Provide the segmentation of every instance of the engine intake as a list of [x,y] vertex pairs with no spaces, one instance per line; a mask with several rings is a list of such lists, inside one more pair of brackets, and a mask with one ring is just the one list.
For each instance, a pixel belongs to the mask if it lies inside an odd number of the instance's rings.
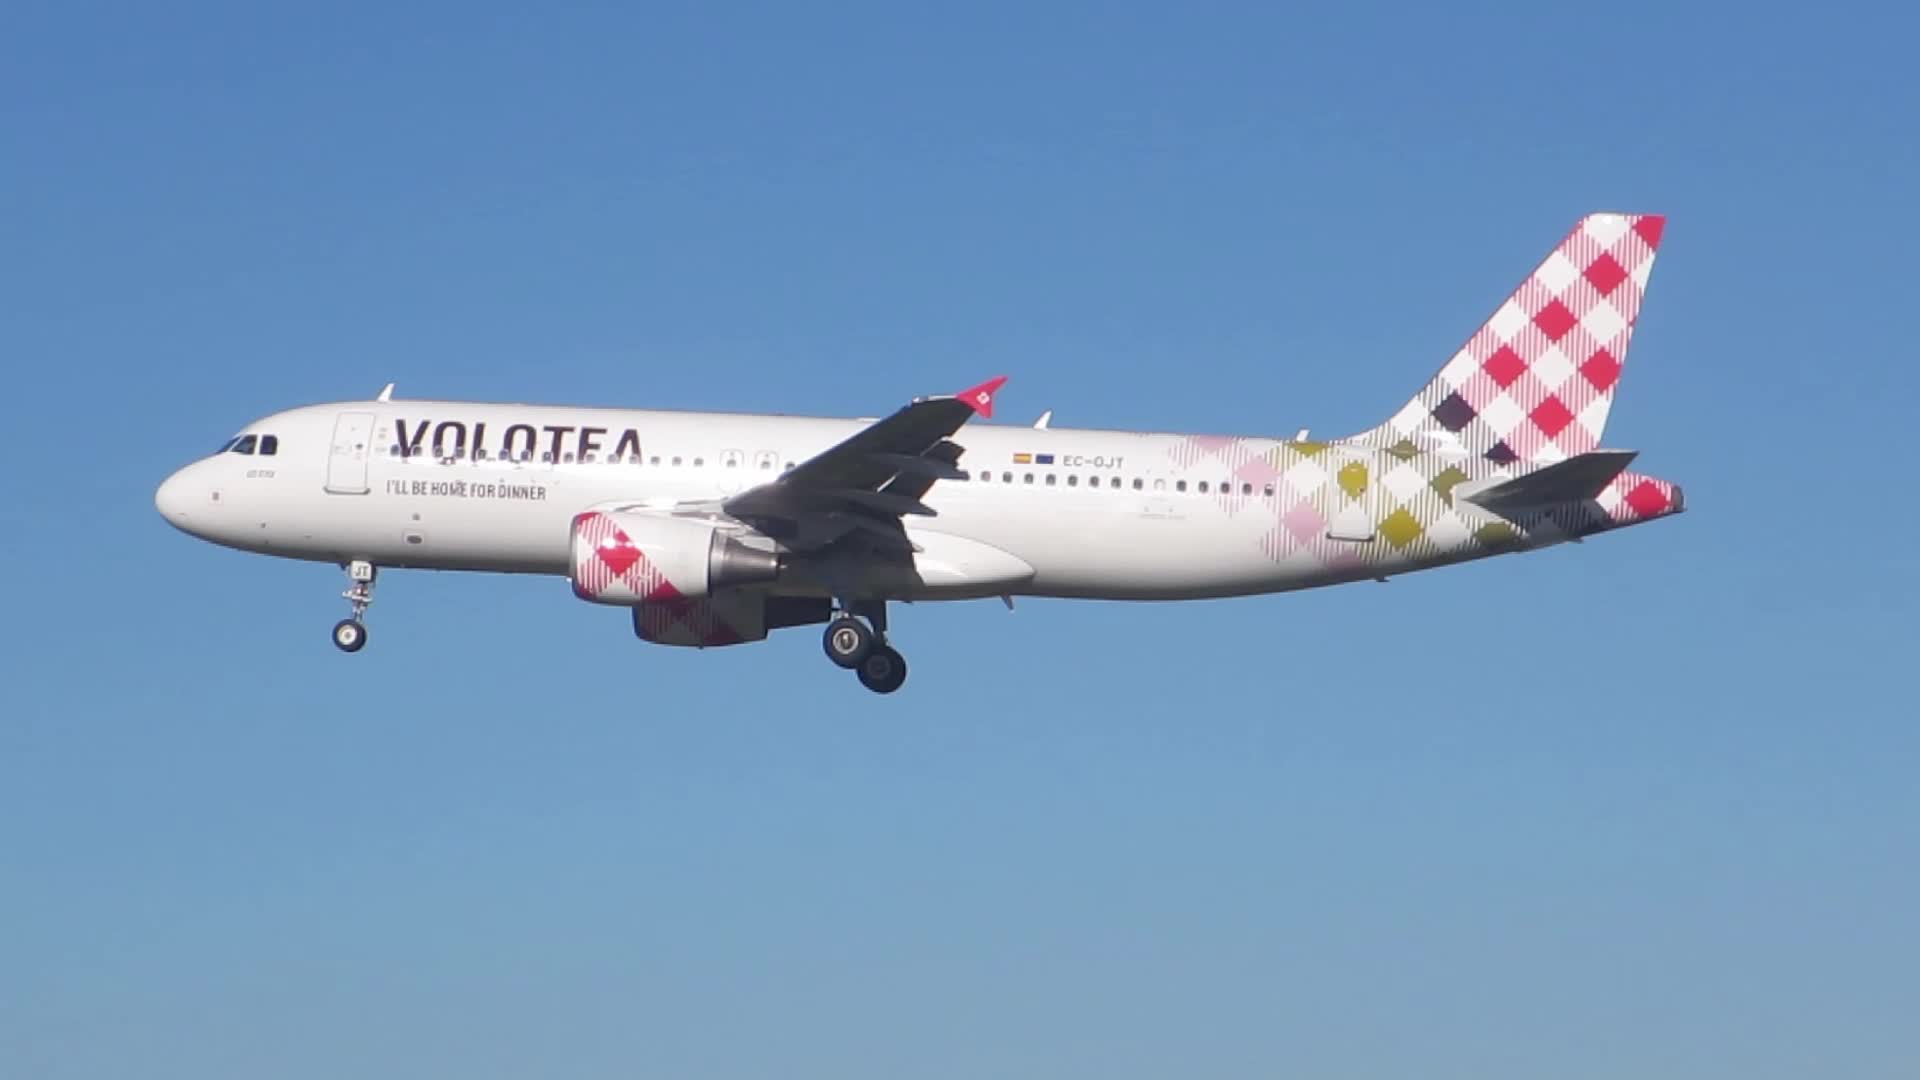
[[642,512],[588,511],[573,519],[570,576],[575,595],[590,602],[627,606],[709,596],[722,590],[772,582],[780,576],[781,562],[777,553],[750,545],[709,523]]

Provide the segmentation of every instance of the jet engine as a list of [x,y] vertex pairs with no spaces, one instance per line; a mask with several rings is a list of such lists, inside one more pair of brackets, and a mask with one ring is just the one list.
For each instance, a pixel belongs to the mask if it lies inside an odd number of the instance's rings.
[[831,602],[823,597],[772,596],[758,590],[724,592],[710,597],[642,603],[631,607],[635,636],[652,644],[706,648],[763,641],[771,629],[828,622],[832,614]]
[[573,518],[570,577],[575,596],[591,602],[624,606],[667,603],[710,596],[723,590],[772,582],[780,575],[781,563],[775,551],[755,547],[707,522],[639,511],[588,511]]

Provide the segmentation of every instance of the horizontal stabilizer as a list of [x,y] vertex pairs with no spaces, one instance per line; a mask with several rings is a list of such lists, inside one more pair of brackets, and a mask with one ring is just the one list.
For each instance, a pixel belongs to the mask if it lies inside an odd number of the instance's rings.
[[1462,485],[1455,489],[1455,496],[1502,515],[1594,499],[1637,458],[1637,451],[1596,450],[1576,455],[1510,480],[1486,482],[1481,485]]

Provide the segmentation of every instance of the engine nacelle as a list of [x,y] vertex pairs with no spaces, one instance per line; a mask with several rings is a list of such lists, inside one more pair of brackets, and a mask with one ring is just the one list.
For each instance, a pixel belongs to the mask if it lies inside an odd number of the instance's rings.
[[765,639],[771,629],[828,622],[832,614],[831,602],[825,598],[771,596],[761,591],[734,591],[703,598],[691,598],[640,604],[631,608],[634,630],[639,639],[655,644],[706,648],[755,642]]
[[710,596],[723,590],[773,582],[782,570],[777,553],[748,545],[707,522],[642,512],[588,511],[573,519],[570,576],[575,595],[590,602],[626,606],[667,603]]

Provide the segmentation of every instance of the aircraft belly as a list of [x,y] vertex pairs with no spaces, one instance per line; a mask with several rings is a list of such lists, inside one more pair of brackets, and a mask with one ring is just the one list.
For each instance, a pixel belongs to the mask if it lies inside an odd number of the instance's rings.
[[1300,587],[1260,551],[1260,523],[1224,518],[1148,517],[1132,511],[1115,512],[1089,506],[1083,512],[1068,508],[1058,512],[1004,516],[987,513],[954,513],[939,519],[941,526],[1005,550],[1034,567],[1033,579],[1011,592],[1026,595],[1123,599],[1199,598],[1275,591]]

